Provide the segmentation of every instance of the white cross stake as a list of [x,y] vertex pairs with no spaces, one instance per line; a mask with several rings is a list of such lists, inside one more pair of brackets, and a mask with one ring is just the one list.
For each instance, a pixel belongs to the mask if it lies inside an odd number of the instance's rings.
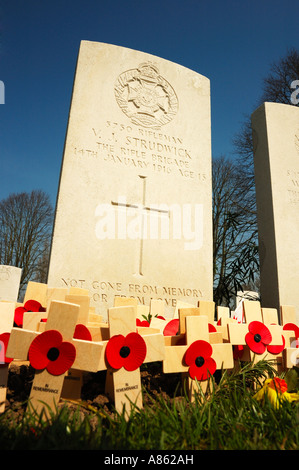
[[75,329],[78,319],[80,307],[75,304],[53,300],[50,305],[44,332],[41,333],[17,328],[12,329],[7,350],[7,354],[15,359],[28,360],[36,371],[29,399],[29,405],[39,414],[44,413],[49,416],[50,410],[54,410],[59,401],[66,373],[71,368],[93,372],[97,372],[103,349],[102,343],[73,339]]
[[200,386],[204,393],[207,388],[209,376],[212,376],[216,370],[233,368],[233,361],[232,348],[229,343],[219,343],[211,344],[208,325],[208,317],[204,315],[188,316],[185,317],[186,338],[186,345],[165,346],[165,358],[163,362],[163,373],[169,373],[182,372],[188,379],[187,383],[189,399],[193,400],[196,392],[198,392]]
[[0,413],[4,412],[5,408],[5,403],[7,391],[7,384],[9,365],[11,361],[7,355],[7,345],[11,331],[13,327],[15,304],[14,302],[0,302]]
[[104,342],[105,348],[105,359],[103,354],[99,370],[103,370],[107,369],[106,392],[114,402],[116,411],[121,413],[125,407],[125,417],[127,418],[131,403],[141,409],[143,403],[142,400],[141,385],[140,366],[145,363],[163,360],[165,351],[163,335],[159,333],[139,335],[136,331],[136,309],[132,306],[122,306],[108,309],[109,333],[109,340]]

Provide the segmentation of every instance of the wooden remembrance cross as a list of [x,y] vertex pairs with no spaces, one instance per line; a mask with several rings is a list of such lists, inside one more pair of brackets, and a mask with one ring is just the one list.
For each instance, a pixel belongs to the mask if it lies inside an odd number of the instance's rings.
[[259,301],[244,300],[243,304],[245,323],[228,323],[227,325],[230,343],[234,346],[241,346],[240,357],[240,361],[252,361],[255,363],[263,359],[272,360],[274,368],[279,371],[283,366],[282,361],[282,355],[284,347],[284,333],[281,325],[278,324],[277,310],[261,308]]
[[7,350],[8,357],[23,360],[29,360],[32,366],[36,370],[30,394],[28,406],[32,407],[35,412],[40,413],[45,412],[46,416],[50,415],[50,410],[54,410],[59,401],[66,373],[71,368],[93,372],[97,372],[103,349],[103,343],[74,339],[73,337],[79,314],[80,305],[54,300],[50,304],[45,329],[43,333],[16,328],[12,328]]
[[215,370],[224,369],[232,369],[234,366],[232,350],[231,344],[227,343],[220,343],[210,344],[209,339],[208,317],[205,315],[191,315],[185,317],[186,341],[186,345],[165,346],[165,358],[163,362],[163,373],[171,373],[182,372],[185,378],[188,372],[187,388],[189,399],[193,400],[196,392],[201,388],[204,393],[206,391],[208,383],[207,377],[198,378],[195,381],[191,376],[196,368],[201,369],[205,366],[205,370],[209,372],[207,375],[213,375],[208,371],[211,363]]
[[145,334],[140,335],[136,330],[136,308],[131,305],[127,306],[113,307],[108,310],[109,334],[109,340],[102,343],[105,345],[105,354],[102,355],[99,370],[103,370],[107,369],[106,388],[106,392],[114,402],[116,411],[123,412],[125,407],[125,417],[128,417],[128,410],[132,404],[141,409],[142,403],[140,365],[144,363],[159,361],[163,361],[165,352],[164,341],[164,337],[161,333]]

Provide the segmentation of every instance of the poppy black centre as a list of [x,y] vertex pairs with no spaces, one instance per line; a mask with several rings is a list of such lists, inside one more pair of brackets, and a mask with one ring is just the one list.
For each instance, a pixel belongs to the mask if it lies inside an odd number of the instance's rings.
[[199,356],[195,359],[195,363],[197,367],[199,367],[203,366],[204,362],[205,362],[203,357]]
[[259,334],[255,334],[254,337],[255,342],[257,342],[257,343],[261,341],[261,336]]
[[53,347],[51,348],[50,348],[47,354],[47,358],[51,361],[55,361],[59,356],[59,349],[54,347]]
[[130,352],[130,348],[127,346],[123,346],[120,350],[120,356],[123,358],[125,358],[129,356]]

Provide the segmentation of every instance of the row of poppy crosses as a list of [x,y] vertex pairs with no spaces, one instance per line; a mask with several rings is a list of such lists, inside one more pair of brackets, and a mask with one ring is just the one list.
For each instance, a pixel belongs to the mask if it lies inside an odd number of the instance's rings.
[[[90,309],[88,292],[81,289],[50,289],[44,284],[29,282],[23,304],[17,306],[13,303],[0,302],[0,338],[5,350],[5,358],[2,362],[1,393],[6,389],[3,385],[7,378],[9,363],[13,360],[27,360],[36,371],[28,404],[37,411],[47,413],[55,408],[60,398],[80,398],[83,371],[95,372],[106,369],[106,393],[114,402],[117,411],[122,411],[124,405],[129,410],[131,402],[142,408],[140,366],[147,362],[163,361],[163,373],[181,372],[186,381],[191,400],[199,386],[205,392],[209,376],[219,369],[234,369],[237,359],[258,361],[262,358],[272,359],[278,371],[292,367],[297,363],[299,355],[298,343],[299,329],[295,322],[295,311],[293,307],[281,307],[282,324],[278,324],[277,311],[272,309],[262,309],[258,301],[245,301],[243,305],[245,324],[230,318],[228,309],[221,307],[217,309],[217,321],[214,321],[214,302],[199,302],[198,308],[179,303],[172,319],[164,319],[162,302],[152,300],[150,308],[138,305],[136,299],[116,297],[114,307],[108,309],[108,324]],[[148,310],[151,315],[151,322],[141,319]]]

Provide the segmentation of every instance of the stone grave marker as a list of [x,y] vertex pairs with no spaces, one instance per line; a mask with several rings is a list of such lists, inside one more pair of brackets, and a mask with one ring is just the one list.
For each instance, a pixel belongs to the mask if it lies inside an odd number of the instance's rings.
[[48,417],[51,410],[55,410],[61,396],[65,377],[69,369],[84,370],[92,372],[97,372],[103,349],[103,345],[92,341],[78,340],[73,338],[76,325],[78,321],[80,306],[66,302],[52,300],[45,325],[45,329],[42,333],[16,328],[12,328],[6,354],[15,359],[28,360],[36,371],[32,386],[28,405],[39,414],[44,412]]
[[17,302],[19,292],[22,269],[14,266],[0,265],[0,301],[3,300],[13,302]]
[[258,220],[260,262],[261,268],[261,302],[264,307],[276,308],[278,312],[281,305],[295,305],[297,322],[299,322],[299,298],[298,294],[299,276],[299,246],[298,242],[299,222],[299,108],[291,105],[275,103],[265,103],[252,114],[252,125],[254,153],[255,178]]
[[92,307],[105,317],[116,296],[135,297],[140,304],[149,306],[151,299],[162,299],[165,304],[165,315],[171,315],[179,300],[195,306],[199,300],[212,301],[213,289],[212,256],[212,222],[210,85],[207,78],[182,66],[149,54],[117,46],[82,40],[78,58],[61,172],[48,279],[49,287],[77,287],[89,290]]

